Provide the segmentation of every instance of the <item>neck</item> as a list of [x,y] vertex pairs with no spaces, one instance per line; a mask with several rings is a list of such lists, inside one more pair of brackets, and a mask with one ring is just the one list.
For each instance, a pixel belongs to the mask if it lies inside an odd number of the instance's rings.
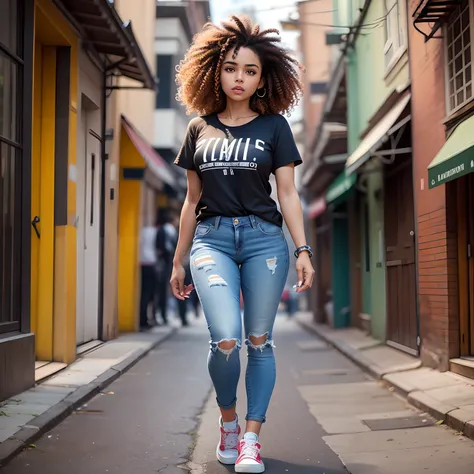
[[251,115],[255,113],[251,108],[250,110],[249,102],[237,102],[227,98],[227,102],[225,110],[221,114],[225,116],[233,119],[237,118]]

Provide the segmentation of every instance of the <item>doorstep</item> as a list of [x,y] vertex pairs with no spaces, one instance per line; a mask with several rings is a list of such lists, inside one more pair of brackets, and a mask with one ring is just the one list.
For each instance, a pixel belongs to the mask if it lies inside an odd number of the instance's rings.
[[104,344],[84,356],[35,387],[0,403],[0,467],[7,463],[14,456],[64,419],[74,410],[101,391],[134,365],[155,347],[176,332],[176,327],[157,327],[148,332],[127,334]]
[[296,315],[296,321],[307,330],[316,334],[322,339],[334,347],[375,378],[382,381],[390,388],[407,398],[410,403],[432,415],[438,420],[474,440],[474,381],[453,372],[442,372],[421,366],[420,360],[396,349],[389,347],[358,329],[354,328],[333,329],[326,325],[314,323],[313,314],[308,312],[301,312]]

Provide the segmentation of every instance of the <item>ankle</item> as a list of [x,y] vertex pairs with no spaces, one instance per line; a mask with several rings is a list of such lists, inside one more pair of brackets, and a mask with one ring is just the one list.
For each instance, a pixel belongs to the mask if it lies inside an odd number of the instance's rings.
[[238,425],[238,417],[236,414],[235,417],[233,420],[234,421],[224,421],[221,417],[221,424],[225,431],[232,431],[237,429]]

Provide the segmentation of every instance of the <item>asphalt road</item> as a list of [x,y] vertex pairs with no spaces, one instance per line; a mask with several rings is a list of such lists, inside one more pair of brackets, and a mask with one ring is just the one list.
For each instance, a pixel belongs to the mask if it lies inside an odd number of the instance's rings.
[[[208,336],[205,324],[193,322],[193,326],[179,331],[175,336],[165,342],[99,395],[37,442],[35,448],[27,449],[0,472],[4,474],[120,474],[183,473],[190,469],[195,472],[224,473],[234,470],[219,465],[215,459],[215,448],[217,441],[217,412],[206,366]],[[294,323],[287,323],[282,318],[275,335],[278,370],[277,387],[262,436],[267,472],[276,473],[341,474],[347,472],[339,459],[322,440],[323,432],[298,392],[296,385],[306,383],[301,374],[305,369],[314,369],[314,352],[301,350],[296,342],[314,340]],[[340,365],[350,363],[333,351],[325,363]],[[244,418],[245,394],[241,383],[241,405],[240,417]],[[312,375],[307,383],[315,383]],[[241,355],[245,362],[245,349]]]

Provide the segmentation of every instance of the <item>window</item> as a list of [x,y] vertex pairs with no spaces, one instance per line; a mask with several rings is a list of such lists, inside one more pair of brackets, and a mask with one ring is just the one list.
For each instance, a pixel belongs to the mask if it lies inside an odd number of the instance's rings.
[[21,141],[22,135],[20,115],[21,107],[21,88],[23,73],[23,63],[19,53],[23,49],[19,34],[18,19],[22,18],[16,0],[6,0],[6,11],[2,10],[0,21],[0,334],[20,329],[21,303],[21,205],[22,183],[21,169],[22,147]]
[[386,17],[385,26],[385,43],[384,52],[386,69],[390,69],[406,49],[406,30],[403,18],[404,18],[400,0],[385,0]]
[[171,108],[174,97],[172,97],[174,89],[173,85],[174,75],[175,70],[173,66],[173,55],[157,55],[157,74],[159,81],[159,85],[156,100],[156,108],[158,109]]
[[446,28],[447,68],[447,79],[448,111],[451,112],[463,105],[473,97],[472,84],[472,64],[471,41],[470,14],[469,0],[463,0],[459,7],[453,14],[450,19]]

